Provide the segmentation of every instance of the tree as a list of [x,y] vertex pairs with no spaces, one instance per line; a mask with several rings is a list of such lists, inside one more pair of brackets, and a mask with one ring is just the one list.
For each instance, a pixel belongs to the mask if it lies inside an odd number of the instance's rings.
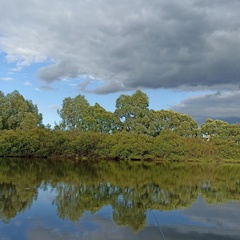
[[87,130],[90,131],[101,133],[111,133],[115,132],[116,129],[117,131],[118,121],[118,120],[115,115],[111,112],[107,111],[97,103],[95,105],[90,107],[89,109],[89,113],[84,120]]
[[159,111],[150,110],[149,113],[149,122],[147,127],[148,129],[149,135],[153,136],[157,136],[161,134],[162,132],[166,132],[169,131],[174,132],[181,136],[196,136],[198,132],[198,126],[197,122],[193,120],[191,116],[184,114],[178,113],[171,110],[157,110]]
[[76,130],[85,131],[86,129],[85,123],[84,120],[88,115],[90,110],[90,106],[88,102],[83,95],[79,95],[74,98],[70,98],[70,97],[64,99],[63,102],[62,109],[58,111],[58,115],[59,114],[62,120],[60,124],[61,128],[67,130]]
[[140,90],[137,90],[134,94],[130,95],[121,95],[116,101],[116,107],[115,114],[121,122],[120,129],[128,131],[132,131],[140,133],[144,133],[148,131],[147,130],[143,120],[145,116],[147,116],[149,104],[149,100],[147,95]]
[[240,124],[229,124],[227,127],[226,132],[227,130],[227,136],[233,141],[238,144],[239,144],[240,140]]
[[90,131],[102,133],[111,133],[115,131],[117,127],[118,120],[114,114],[106,110],[97,103],[91,107],[83,95],[79,95],[74,98],[68,98],[64,99],[62,109],[58,111],[58,113],[62,119],[62,121],[60,124],[60,128],[67,130],[79,130],[83,132]]
[[186,114],[176,113],[175,114],[177,120],[174,131],[179,135],[182,136],[186,136],[195,137],[197,136],[199,131],[198,129],[198,125],[196,121],[190,116]]
[[39,121],[37,117],[32,113],[29,112],[20,124],[20,128],[26,130],[34,128],[38,125],[38,121]]
[[201,133],[206,136],[217,137],[226,137],[227,133],[227,129],[229,125],[228,123],[220,120],[214,120],[209,118],[208,117],[203,125],[202,123],[201,129]]
[[32,103],[32,101],[26,100],[24,98],[18,91],[15,91],[11,93],[4,96],[2,92],[0,92],[0,129],[11,129],[15,130],[20,127],[23,122],[29,117],[29,113],[35,120],[31,123],[32,122],[29,122],[28,127],[38,126],[42,124],[42,114],[38,113],[38,109],[37,106]]

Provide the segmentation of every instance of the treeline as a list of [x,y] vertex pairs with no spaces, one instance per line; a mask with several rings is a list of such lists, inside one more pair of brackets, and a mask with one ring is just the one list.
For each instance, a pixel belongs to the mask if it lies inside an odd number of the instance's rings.
[[147,95],[138,89],[133,95],[121,95],[116,101],[116,109],[113,113],[106,110],[97,103],[93,106],[90,105],[83,95],[79,95],[74,98],[67,98],[63,100],[62,108],[58,112],[62,120],[52,128],[42,124],[42,114],[38,112],[38,108],[31,101],[27,100],[17,91],[6,95],[0,92],[0,156],[23,157],[64,157],[85,158],[138,159],[170,159],[175,160],[218,159],[238,159],[240,155],[239,141],[240,141],[240,124],[231,124],[218,120],[207,119],[205,123],[199,127],[196,121],[193,120],[191,116],[167,110],[159,110],[157,111],[149,109],[149,103]]

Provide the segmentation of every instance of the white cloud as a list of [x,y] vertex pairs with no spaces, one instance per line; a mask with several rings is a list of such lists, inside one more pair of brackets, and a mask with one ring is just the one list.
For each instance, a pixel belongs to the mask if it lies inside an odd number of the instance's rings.
[[61,108],[62,107],[60,107],[57,105],[52,104],[54,105],[49,105],[49,109],[57,110]]
[[24,86],[31,86],[32,85],[29,81],[25,81],[24,84]]
[[0,78],[0,80],[5,81],[12,81],[13,79],[9,77],[2,77],[4,78]]

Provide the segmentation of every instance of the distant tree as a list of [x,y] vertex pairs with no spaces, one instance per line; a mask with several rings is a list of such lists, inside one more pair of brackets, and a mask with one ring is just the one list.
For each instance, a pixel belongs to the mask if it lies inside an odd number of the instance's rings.
[[62,109],[61,109],[57,111],[60,116],[62,120],[60,124],[60,127],[65,130],[77,130],[84,131],[87,129],[86,128],[84,120],[88,115],[90,110],[90,106],[88,102],[83,95],[79,95],[74,98],[69,98],[71,97],[66,98],[63,100]]
[[207,136],[216,137],[226,137],[227,135],[227,129],[229,126],[230,125],[226,122],[219,120],[215,120],[208,118],[207,118],[204,124],[201,125],[201,133]]
[[29,112],[23,120],[20,125],[20,128],[26,130],[33,128],[35,128],[38,124],[38,118],[34,114]]
[[87,100],[81,95],[79,95],[74,98],[65,98],[63,102],[63,106],[61,110],[58,110],[58,113],[62,119],[60,126],[59,124],[60,129],[69,130],[79,130],[83,132],[89,131],[103,133],[110,133],[114,132],[119,124],[117,124],[118,120],[114,114],[106,110],[101,106],[97,102],[94,106],[90,106]]
[[239,144],[240,142],[240,124],[229,124],[227,127],[226,131],[227,133],[228,138],[229,138],[235,142],[235,143]]
[[[11,93],[4,96],[2,92],[0,92],[0,129],[8,129],[8,130],[12,129],[14,130],[18,128],[22,125],[24,121],[28,121],[28,127],[34,127],[38,126],[42,124],[42,114],[37,112],[39,111],[38,110],[37,106],[32,103],[32,101],[26,100],[24,98],[18,91],[15,91]],[[29,121],[29,118],[31,114],[31,119],[34,119],[34,121]]]
[[112,133],[116,131],[119,124],[118,125],[118,120],[115,115],[111,112],[107,111],[97,103],[95,105],[90,107],[89,110],[88,114],[84,120],[86,126],[86,130],[101,133]]
[[4,94],[1,90],[0,93],[0,99],[4,97]]
[[116,107],[115,114],[121,122],[120,128],[123,130],[136,132],[143,133],[147,132],[147,130],[145,124],[146,120],[143,119],[148,115],[149,100],[147,95],[140,90],[137,90],[134,94],[130,95],[121,95],[116,101]]
[[149,135],[156,136],[163,132],[169,131],[174,132],[181,136],[196,136],[198,132],[198,126],[197,122],[193,120],[191,116],[184,114],[178,113],[171,110],[157,110],[159,111],[150,110],[149,112],[149,116],[148,129]]

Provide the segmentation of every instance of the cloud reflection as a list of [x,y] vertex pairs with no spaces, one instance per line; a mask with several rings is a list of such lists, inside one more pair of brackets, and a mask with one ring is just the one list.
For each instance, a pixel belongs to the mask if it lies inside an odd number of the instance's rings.
[[[111,214],[107,214],[103,207],[101,211],[93,215],[89,213],[85,213],[80,221],[74,225],[75,231],[68,231],[68,229],[62,230],[58,230],[64,228],[48,228],[43,226],[30,229],[27,235],[29,240],[56,240],[68,239],[71,240],[85,240],[89,239],[93,240],[128,239],[134,240],[157,239],[162,239],[161,230],[165,239],[178,240],[186,240],[191,239],[198,240],[202,239],[221,240],[236,240],[240,238],[240,233],[239,229],[240,221],[239,215],[240,211],[240,203],[232,202],[215,205],[207,205],[203,198],[200,195],[197,200],[190,208],[179,211],[179,219],[174,219],[177,215],[172,214],[172,211],[158,211],[157,218],[168,216],[168,223],[164,224],[160,218],[159,220],[160,225],[154,222],[151,211],[147,212],[148,225],[142,230],[138,232],[134,232],[129,226],[117,226],[111,218]],[[189,217],[189,221],[183,222],[179,224],[170,224],[170,222],[177,222],[181,218]],[[200,224],[195,224],[197,222]]]

